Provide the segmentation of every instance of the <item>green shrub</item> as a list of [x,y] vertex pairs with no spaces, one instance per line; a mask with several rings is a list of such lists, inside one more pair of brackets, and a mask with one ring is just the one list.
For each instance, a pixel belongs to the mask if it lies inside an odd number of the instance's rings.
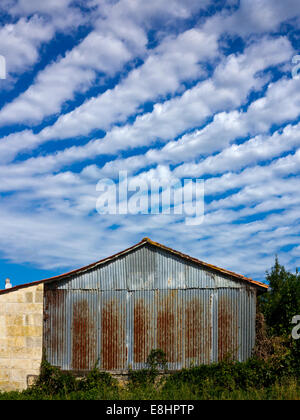
[[157,379],[158,371],[154,369],[149,368],[151,369],[145,369],[135,370],[129,369],[128,378],[129,382],[129,386],[134,386],[132,387],[140,386],[144,387],[155,382],[156,377]]
[[75,377],[70,373],[66,373],[61,371],[58,367],[54,367],[45,360],[43,360],[41,364],[40,373],[34,385],[27,390],[27,394],[36,395],[41,394],[51,396],[65,394],[72,392],[77,390],[77,382]]
[[76,395],[81,399],[94,399],[96,395],[99,395],[108,390],[113,393],[117,388],[117,382],[109,373],[99,371],[95,366],[84,378],[80,379],[76,378],[75,375],[70,372],[63,372],[60,368],[51,366],[46,360],[42,360],[40,373],[34,385],[27,389],[24,393],[29,398],[39,399],[40,397],[52,399],[56,397],[73,397]]
[[106,387],[107,388],[116,388],[117,384],[117,381],[109,373],[100,371],[97,367],[94,367],[84,378],[79,381],[78,382],[77,389],[81,391],[98,390],[100,390]]
[[150,353],[147,358],[147,363],[150,368],[150,369],[155,370],[159,369],[166,370],[167,366],[167,360],[166,355],[164,351],[160,349],[152,349]]
[[147,362],[148,368],[141,369],[139,370],[135,370],[129,369],[128,380],[129,378],[129,386],[140,386],[144,387],[155,383],[156,379],[159,374],[159,369],[166,371],[167,366],[167,362],[166,355],[164,351],[160,349],[152,349],[150,353],[147,358]]

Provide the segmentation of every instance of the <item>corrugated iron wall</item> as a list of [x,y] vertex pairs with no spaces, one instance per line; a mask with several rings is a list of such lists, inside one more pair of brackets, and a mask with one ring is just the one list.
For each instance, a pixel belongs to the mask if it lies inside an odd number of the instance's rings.
[[147,245],[87,273],[76,275],[67,280],[46,284],[44,296],[44,344],[47,360],[52,364],[66,370],[83,371],[91,369],[97,364],[101,369],[118,372],[146,367],[146,361],[151,349],[160,348],[166,352],[169,370],[221,360],[230,353],[236,359],[242,361],[247,359],[251,354],[255,339],[255,321],[256,293],[254,288],[242,283],[204,270],[193,264]]

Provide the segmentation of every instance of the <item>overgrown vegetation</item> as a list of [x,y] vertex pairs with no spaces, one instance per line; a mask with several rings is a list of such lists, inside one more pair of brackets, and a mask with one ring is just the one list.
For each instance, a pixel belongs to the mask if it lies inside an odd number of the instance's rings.
[[165,353],[160,349],[153,349],[150,353],[147,358],[147,362],[148,368],[139,370],[135,370],[129,369],[128,381],[128,385],[130,389],[134,389],[136,386],[145,387],[150,384],[154,384],[157,380],[160,371],[165,372],[167,371],[167,361]]
[[85,378],[77,379],[70,373],[64,373],[60,369],[50,366],[47,361],[42,362],[40,375],[34,385],[22,392],[0,393],[0,399],[66,399],[70,400],[87,399],[123,400],[121,399],[142,400],[223,399],[263,399],[286,399],[291,400],[300,399],[300,377],[299,354],[300,340],[292,340],[291,335],[291,320],[293,316],[300,313],[300,277],[298,273],[292,274],[286,271],[276,258],[275,264],[271,271],[265,276],[270,284],[271,291],[259,298],[256,324],[257,336],[256,344],[253,355],[248,361],[243,363],[226,360],[215,364],[198,366],[165,375],[167,362],[166,356],[162,350],[158,349],[152,350],[147,359],[148,368],[137,371],[129,370],[128,380],[126,384],[121,384],[108,373],[101,372],[95,367]]
[[292,319],[295,315],[300,315],[300,275],[297,270],[296,273],[291,273],[286,270],[284,266],[280,265],[276,256],[275,263],[270,272],[266,272],[266,280],[268,281],[270,288],[269,292],[259,297],[258,302],[258,312],[261,318],[260,325],[257,336],[256,355],[264,360],[269,359],[282,359],[287,369],[299,378],[300,376],[300,339],[296,340],[292,338],[291,333],[293,326],[291,323]]
[[231,361],[226,361],[216,364],[185,369],[168,375],[157,375],[155,381],[153,375],[151,381],[144,371],[135,372],[134,376],[130,376],[127,384],[120,384],[110,375],[94,368],[87,377],[79,380],[69,374],[63,373],[44,362],[43,367],[43,377],[40,377],[36,384],[23,392],[13,392],[0,394],[0,399],[65,400],[182,400],[257,399],[300,399],[300,383],[295,376],[286,371],[284,365],[275,367],[271,364],[267,364],[262,360],[253,358],[244,363],[235,363]]

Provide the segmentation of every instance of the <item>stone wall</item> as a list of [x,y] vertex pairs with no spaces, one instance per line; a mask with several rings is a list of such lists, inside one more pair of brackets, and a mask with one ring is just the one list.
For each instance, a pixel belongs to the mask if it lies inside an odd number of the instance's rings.
[[22,390],[26,388],[29,380],[34,375],[38,375],[42,356],[43,307],[43,283],[38,285],[27,287],[0,293],[0,391]]

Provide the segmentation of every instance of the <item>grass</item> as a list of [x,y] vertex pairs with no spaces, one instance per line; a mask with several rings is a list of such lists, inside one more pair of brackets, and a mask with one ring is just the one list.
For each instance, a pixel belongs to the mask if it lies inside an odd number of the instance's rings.
[[171,401],[190,400],[300,400],[300,385],[295,378],[290,378],[267,387],[256,388],[252,387],[245,389],[233,388],[235,389],[218,388],[214,388],[212,383],[207,382],[204,386],[201,387],[187,383],[173,383],[170,385],[166,379],[162,380],[157,384],[150,384],[134,386],[130,383],[124,386],[117,385],[111,386],[104,385],[99,388],[95,388],[88,390],[65,392],[64,391],[54,394],[42,392],[29,391],[0,393],[0,400],[140,400],[167,400]]
[[278,383],[268,388],[263,388],[259,389],[251,388],[247,390],[221,390],[217,392],[210,390],[200,392],[195,389],[191,389],[188,385],[178,387],[167,391],[155,388],[150,386],[133,390],[127,389],[118,389],[117,391],[109,389],[85,391],[77,391],[64,394],[51,395],[39,394],[35,394],[29,395],[25,392],[16,392],[0,393],[0,400],[171,400],[179,401],[182,400],[300,400],[300,388],[294,379],[284,384]]

